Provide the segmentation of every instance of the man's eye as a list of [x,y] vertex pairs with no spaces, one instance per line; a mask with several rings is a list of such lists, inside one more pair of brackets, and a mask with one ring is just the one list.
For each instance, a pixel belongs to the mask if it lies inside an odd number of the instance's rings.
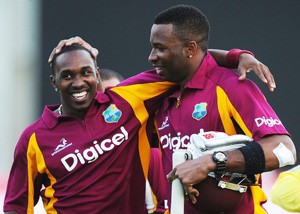
[[154,52],[155,51],[163,52],[166,48],[160,45],[154,45],[153,48]]
[[83,74],[84,76],[88,76],[89,74],[89,72],[88,71],[84,71]]
[[71,75],[70,75],[65,74],[61,76],[63,79],[71,79]]
[[87,70],[86,70],[82,72],[83,76],[88,76],[93,74],[93,71]]
[[166,49],[164,47],[157,47],[158,51],[162,52]]

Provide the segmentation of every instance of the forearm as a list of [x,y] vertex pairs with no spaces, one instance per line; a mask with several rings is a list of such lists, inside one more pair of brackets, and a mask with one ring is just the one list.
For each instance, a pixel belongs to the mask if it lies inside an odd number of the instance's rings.
[[217,49],[208,49],[208,51],[213,57],[218,64],[220,66],[225,67],[227,66],[226,61],[226,56],[228,52],[229,51]]
[[[286,135],[272,135],[267,137],[266,137],[257,142],[261,145],[264,157],[264,160],[260,158],[254,158],[255,161],[257,161],[257,168],[261,163],[261,161],[264,161],[263,165],[264,165],[264,169],[261,170],[261,172],[274,170],[280,167],[279,160],[278,156],[274,150],[276,151],[283,146],[284,150],[280,149],[279,151],[279,155],[289,159],[283,160],[283,164],[293,165],[296,160],[296,152],[295,147],[291,139]],[[227,170],[231,172],[248,173],[245,158],[243,154],[240,150],[230,151],[226,152],[228,159],[226,166]],[[284,145],[280,145],[281,142]],[[256,155],[259,156],[259,154]],[[254,166],[255,168],[255,163]]]
[[228,158],[226,166],[227,171],[231,172],[244,173],[245,171],[245,160],[243,155],[241,151],[239,150],[235,150],[231,151],[225,152]]
[[[265,157],[265,171],[270,171],[284,166],[280,166],[280,161],[286,161],[290,162],[291,163],[286,165],[291,165],[295,164],[296,160],[296,150],[293,142],[289,136],[285,135],[273,135],[264,138],[259,141],[258,141],[262,147],[264,151]],[[277,156],[281,156],[285,158],[289,158],[289,161],[287,160],[280,160],[282,159]],[[280,147],[280,143],[282,143],[285,150],[279,149]],[[281,165],[284,164],[283,162]]]

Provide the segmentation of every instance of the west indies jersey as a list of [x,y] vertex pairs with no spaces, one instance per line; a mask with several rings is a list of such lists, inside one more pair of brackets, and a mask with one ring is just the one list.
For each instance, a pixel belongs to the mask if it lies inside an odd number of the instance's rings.
[[31,213],[40,195],[43,199],[44,207],[47,213],[84,213],[89,214],[110,213],[114,214],[121,213],[126,214],[145,213],[145,176],[148,170],[150,148],[149,143],[154,128],[148,131],[147,119],[153,114],[165,93],[174,83],[165,82],[153,71],[147,71],[125,81],[118,87],[107,89],[105,93],[98,93],[83,120],[76,118],[57,114],[53,111],[59,106],[46,106],[41,117],[23,132],[15,149],[14,160],[8,184],[4,207],[4,211],[14,210],[20,213]]
[[156,212],[164,213],[166,211],[167,207],[165,207],[166,193],[166,187],[165,176],[163,168],[161,153],[160,149],[158,148],[151,148],[151,154],[149,166],[148,177],[149,182],[154,195],[156,200]]
[[[159,136],[163,153],[163,162],[166,175],[172,170],[172,154],[175,149],[185,149],[192,134],[199,133],[200,129],[204,129],[204,131],[220,131],[225,132],[230,135],[240,133],[248,135],[257,141],[267,135],[276,134],[288,134],[277,115],[274,112],[257,86],[249,80],[239,81],[236,73],[225,68],[219,67],[210,54],[208,52],[200,66],[192,79],[186,85],[181,95],[179,91],[176,91],[165,100],[156,117]],[[266,197],[259,186],[248,188],[247,194],[240,206],[230,214],[249,213],[266,213],[259,204],[266,201]],[[170,207],[171,197],[171,184],[167,181],[167,195]],[[185,213],[200,213],[187,203]]]

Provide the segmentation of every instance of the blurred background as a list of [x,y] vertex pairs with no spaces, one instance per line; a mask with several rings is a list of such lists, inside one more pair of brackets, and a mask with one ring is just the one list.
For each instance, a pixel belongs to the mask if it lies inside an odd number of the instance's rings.
[[[275,92],[270,92],[265,84],[262,84],[254,74],[247,76],[258,84],[286,127],[290,132],[298,150],[300,146],[299,122],[300,118],[299,84],[300,76],[299,66],[300,34],[300,0],[255,0],[247,1],[229,0],[225,1],[217,0],[163,0],[142,1],[138,0],[125,1],[117,0],[113,1],[81,0],[0,0],[0,24],[1,28],[0,39],[2,48],[0,52],[1,98],[0,114],[2,119],[0,126],[1,147],[0,152],[0,201],[2,206],[6,183],[13,158],[14,147],[24,128],[38,118],[46,104],[55,104],[60,102],[49,81],[50,69],[47,61],[50,53],[60,40],[78,35],[95,47],[101,52],[98,58],[99,67],[114,69],[127,78],[151,67],[147,59],[150,52],[149,34],[154,16],[160,11],[177,4],[191,4],[202,10],[206,15],[211,25],[210,42],[210,48],[227,49],[238,48],[251,50],[258,59],[268,66],[275,78],[277,85]],[[267,193],[278,172],[265,174],[265,186]],[[268,202],[270,213],[284,213],[280,208]],[[36,213],[44,213],[38,209]]]

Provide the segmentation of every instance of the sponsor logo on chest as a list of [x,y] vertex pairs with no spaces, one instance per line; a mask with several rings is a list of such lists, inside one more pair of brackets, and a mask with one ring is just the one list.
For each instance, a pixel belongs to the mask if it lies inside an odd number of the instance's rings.
[[95,161],[102,155],[105,153],[110,151],[119,146],[129,138],[128,133],[124,127],[123,126],[120,128],[120,132],[115,134],[110,138],[105,139],[100,142],[96,141],[97,140],[93,141],[91,146],[81,151],[79,149],[75,149],[74,153],[70,153],[61,158],[61,162],[68,172],[72,171],[78,164],[84,165],[85,164],[89,164]]
[[182,136],[180,132],[177,132],[177,135],[172,137],[170,133],[162,136],[160,138],[161,145],[163,149],[167,149],[167,148],[171,150],[182,149],[188,148],[187,147],[190,142],[190,135],[184,135]]

